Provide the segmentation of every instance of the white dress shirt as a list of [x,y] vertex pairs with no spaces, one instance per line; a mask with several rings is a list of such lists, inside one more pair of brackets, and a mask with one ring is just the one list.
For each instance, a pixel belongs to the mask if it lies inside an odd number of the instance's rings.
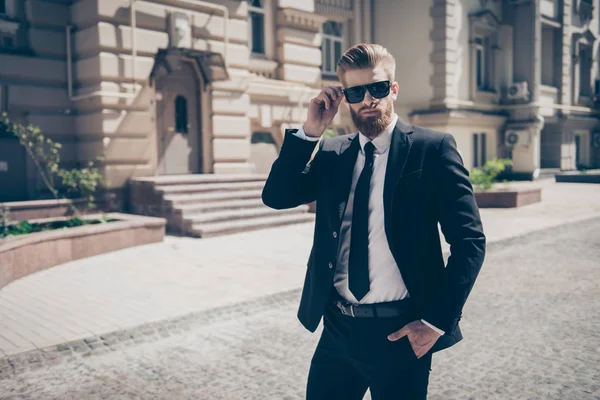
[[[341,226],[337,265],[334,277],[334,285],[339,294],[351,304],[368,304],[400,300],[410,297],[407,289],[389,246],[385,231],[383,193],[386,171],[393,131],[399,117],[395,114],[393,120],[379,136],[371,142],[375,145],[373,172],[370,183],[368,233],[369,242],[368,250],[370,290],[359,302],[349,289],[348,266],[351,237],[352,218],[355,188],[365,163],[364,145],[371,140],[359,132],[360,150],[354,168],[350,193]],[[320,138],[307,136],[301,127],[294,135],[306,140],[316,141]],[[443,331],[422,320],[428,326],[443,336]]]

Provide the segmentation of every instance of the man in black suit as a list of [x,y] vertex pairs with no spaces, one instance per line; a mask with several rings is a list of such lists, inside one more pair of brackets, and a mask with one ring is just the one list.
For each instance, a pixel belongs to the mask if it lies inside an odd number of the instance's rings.
[[[337,63],[337,73],[344,87],[326,87],[310,102],[307,120],[301,129],[287,131],[279,157],[273,165],[262,195],[265,205],[277,209],[287,209],[316,201],[317,208],[313,248],[310,254],[298,317],[307,329],[314,332],[323,316],[324,329],[310,366],[307,388],[307,400],[362,399],[368,387],[374,399],[426,399],[432,353],[451,346],[463,338],[458,325],[465,303],[484,260],[485,238],[471,184],[452,135],[406,124],[395,115],[393,104],[400,86],[394,81],[395,60],[382,45],[359,44],[349,49]],[[343,98],[360,133],[319,140],[335,116]],[[437,222],[452,250],[445,267]],[[311,161],[317,143],[319,147]]]

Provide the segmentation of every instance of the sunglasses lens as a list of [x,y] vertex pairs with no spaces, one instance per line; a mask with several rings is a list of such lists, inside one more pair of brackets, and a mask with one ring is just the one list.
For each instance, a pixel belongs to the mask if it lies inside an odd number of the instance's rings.
[[372,97],[377,98],[383,98],[389,95],[390,91],[391,85],[390,81],[382,81],[380,82],[376,82],[368,85],[352,87],[344,90],[344,93],[347,101],[352,104],[361,102],[364,98],[367,89],[367,87]]
[[364,99],[364,96],[366,91],[364,87],[361,86],[357,87],[347,88],[344,92],[347,102],[352,104],[360,102]]
[[385,97],[389,94],[390,90],[390,82],[388,81],[384,81],[380,82],[377,82],[369,85],[369,91],[371,95],[375,98],[381,98]]

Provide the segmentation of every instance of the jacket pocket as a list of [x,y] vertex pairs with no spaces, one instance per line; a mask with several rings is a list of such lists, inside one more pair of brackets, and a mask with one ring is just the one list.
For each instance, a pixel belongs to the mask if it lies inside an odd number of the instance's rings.
[[421,173],[422,173],[423,169],[419,169],[417,170],[411,171],[407,173],[405,173],[399,178],[401,179],[408,178],[406,177],[416,178],[420,177]]

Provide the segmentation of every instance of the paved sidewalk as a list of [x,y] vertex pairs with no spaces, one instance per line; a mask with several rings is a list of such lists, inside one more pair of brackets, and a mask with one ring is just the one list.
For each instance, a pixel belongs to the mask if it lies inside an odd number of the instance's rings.
[[[169,236],[161,243],[132,248],[69,263],[38,273],[15,282],[0,290],[0,357],[129,328],[142,324],[171,318],[299,288],[303,281],[306,263],[312,240],[312,223],[207,239],[194,239]],[[549,180],[535,183],[544,187],[542,203],[516,209],[483,209],[482,216],[489,243],[526,233],[600,215],[600,185],[556,183]]]
[[[461,323],[465,339],[450,350],[434,354],[428,400],[560,400],[569,399],[600,400],[600,312],[600,271],[598,264],[600,253],[600,217],[491,244],[488,248],[486,263],[466,305]],[[133,400],[198,400],[303,400],[311,358],[320,336],[322,325],[315,334],[308,333],[295,318],[299,289],[246,302],[247,307],[232,306],[193,313],[185,317],[165,320],[110,334],[19,354],[0,360],[0,400]]]

